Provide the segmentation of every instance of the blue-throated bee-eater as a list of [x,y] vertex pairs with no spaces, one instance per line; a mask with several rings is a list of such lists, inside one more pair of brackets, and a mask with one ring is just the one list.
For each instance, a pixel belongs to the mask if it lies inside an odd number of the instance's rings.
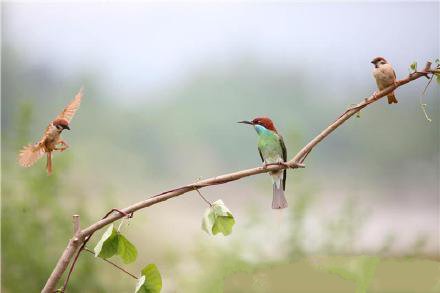
[[[250,121],[243,121],[237,122],[246,124],[253,125],[259,137],[258,144],[258,148],[260,156],[263,162],[263,166],[265,167],[270,164],[281,164],[287,161],[287,151],[282,136],[277,131],[271,119],[264,117],[258,117]],[[284,193],[286,181],[286,169],[278,171],[271,171],[270,174],[273,180],[273,194],[272,209],[282,209],[288,206]]]

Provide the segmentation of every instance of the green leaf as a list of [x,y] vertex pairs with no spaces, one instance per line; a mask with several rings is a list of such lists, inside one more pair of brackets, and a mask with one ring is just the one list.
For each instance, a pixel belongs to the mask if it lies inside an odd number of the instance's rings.
[[148,264],[141,272],[141,276],[138,281],[135,289],[135,293],[158,293],[161,291],[162,285],[162,279],[160,273],[155,264]]
[[97,244],[94,249],[95,257],[100,257],[104,259],[108,259],[116,254],[122,258],[123,262],[127,264],[132,262],[136,260],[137,254],[136,247],[114,228],[112,223],[104,233],[100,240]]
[[135,246],[125,238],[122,234],[118,233],[118,240],[117,253],[122,259],[125,264],[131,263],[132,262],[136,260],[137,254],[137,250]]
[[440,74],[436,74],[436,80],[439,85],[440,85]]
[[417,70],[417,63],[415,60],[410,66],[410,72],[416,72]]
[[218,200],[213,203],[211,207],[206,210],[202,222],[202,229],[206,231],[209,235],[215,235],[221,233],[226,236],[231,234],[233,225],[236,223],[233,216],[229,209],[225,206],[222,200]]
[[215,220],[215,215],[211,210],[210,208],[205,211],[202,221],[202,229],[208,233],[208,234],[212,234],[212,227],[214,226]]
[[436,64],[439,65],[440,65],[440,60],[438,57],[435,61]]
[[215,235],[219,233],[221,233],[226,236],[232,233],[232,228],[235,223],[235,221],[231,213],[227,217],[223,217],[223,216],[217,218],[217,219],[212,229],[212,233]]
[[94,249],[95,255],[95,257],[100,257],[106,259],[111,257],[117,253],[118,251],[118,235],[116,230],[114,228],[112,223],[105,232],[98,243],[97,244]]

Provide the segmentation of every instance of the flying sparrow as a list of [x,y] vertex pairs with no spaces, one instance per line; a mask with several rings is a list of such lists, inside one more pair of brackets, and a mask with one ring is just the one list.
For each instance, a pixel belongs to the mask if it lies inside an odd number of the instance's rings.
[[[386,61],[383,57],[377,57],[370,62],[376,67],[373,70],[373,75],[376,81],[379,90],[382,90],[389,86],[394,84],[396,80],[396,75],[391,64]],[[399,103],[398,102],[393,92],[388,95],[388,103],[390,104],[395,103]]]
[[83,89],[81,88],[79,92],[67,107],[48,125],[43,136],[38,143],[25,146],[20,152],[18,158],[18,163],[24,167],[30,167],[45,154],[47,155],[47,161],[46,168],[49,176],[52,172],[52,151],[58,151],[62,152],[69,147],[67,143],[61,139],[60,135],[64,129],[70,130],[69,124],[79,107],[83,94]]

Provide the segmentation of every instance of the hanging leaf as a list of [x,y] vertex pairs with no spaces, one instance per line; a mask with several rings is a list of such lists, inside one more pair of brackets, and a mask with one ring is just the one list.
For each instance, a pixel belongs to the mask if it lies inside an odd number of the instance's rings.
[[155,264],[148,264],[141,272],[141,276],[136,284],[135,293],[158,293],[161,291],[162,285],[162,279],[160,273]]
[[122,234],[118,233],[118,244],[117,253],[122,259],[125,264],[131,263],[132,262],[136,260],[137,254],[137,250],[135,246],[125,238]]
[[105,232],[97,244],[94,249],[95,257],[100,257],[104,259],[108,259],[116,254],[120,256],[124,263],[128,264],[136,260],[137,254],[136,247],[114,228],[112,223]]
[[212,233],[212,227],[214,226],[215,220],[215,216],[211,209],[212,208],[210,208],[205,211],[202,221],[202,229],[211,235]]
[[117,253],[118,249],[118,241],[117,232],[114,228],[113,224],[111,224],[105,232],[98,243],[97,244],[94,249],[95,255],[95,257],[100,257],[106,259],[111,257]]
[[218,200],[213,203],[211,207],[206,210],[202,222],[202,229],[206,231],[209,235],[215,235],[221,233],[226,236],[231,234],[233,225],[236,223],[233,216],[229,209],[226,207],[222,200]]

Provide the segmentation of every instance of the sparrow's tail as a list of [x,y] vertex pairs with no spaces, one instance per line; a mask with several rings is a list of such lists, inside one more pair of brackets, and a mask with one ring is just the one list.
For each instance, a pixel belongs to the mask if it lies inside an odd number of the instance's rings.
[[398,103],[398,101],[395,96],[393,91],[392,93],[391,93],[386,97],[388,98],[388,102],[389,104]]
[[47,154],[47,163],[46,167],[48,175],[51,175],[52,171],[52,154],[53,153],[49,152]]
[[281,172],[279,175],[273,175],[272,177],[274,182],[273,183],[273,195],[272,208],[275,209],[280,209],[287,208],[288,204],[284,194],[283,186],[282,181],[283,176]]
[[44,151],[42,147],[37,144],[33,145],[32,144],[25,146],[20,152],[18,158],[18,163],[23,167],[30,167],[44,155]]

